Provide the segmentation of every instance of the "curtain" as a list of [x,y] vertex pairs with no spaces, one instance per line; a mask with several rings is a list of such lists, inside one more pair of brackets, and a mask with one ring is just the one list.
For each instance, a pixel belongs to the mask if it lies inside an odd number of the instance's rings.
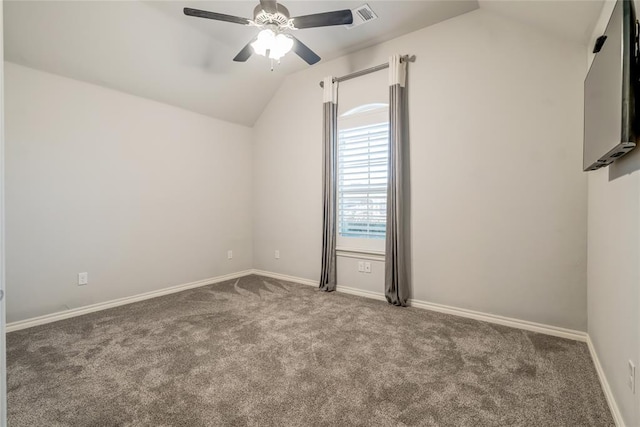
[[403,62],[400,55],[395,55],[390,58],[389,67],[390,100],[389,105],[389,149],[388,172],[386,239],[385,252],[385,295],[388,302],[393,305],[406,306],[410,293],[408,248],[409,244],[408,221],[408,177],[408,136],[407,125],[406,86],[407,64]]
[[322,255],[321,274],[319,288],[328,292],[335,291],[337,282],[336,259],[336,215],[337,185],[336,181],[337,171],[337,91],[338,83],[333,81],[333,77],[326,77],[324,81],[324,93],[323,97],[324,117],[323,144],[323,215],[322,238]]

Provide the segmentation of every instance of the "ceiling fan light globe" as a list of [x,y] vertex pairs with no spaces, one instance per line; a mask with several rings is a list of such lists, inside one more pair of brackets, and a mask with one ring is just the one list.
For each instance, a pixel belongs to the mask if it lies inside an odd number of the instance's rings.
[[273,45],[275,45],[276,40],[276,36],[274,32],[270,29],[264,29],[259,33],[255,42],[251,43],[252,48],[253,48],[255,53],[263,56],[267,56],[267,51],[271,49]]
[[292,39],[284,34],[278,34],[275,38],[272,47],[271,47],[269,56],[271,59],[278,60],[289,52],[292,48],[294,43]]

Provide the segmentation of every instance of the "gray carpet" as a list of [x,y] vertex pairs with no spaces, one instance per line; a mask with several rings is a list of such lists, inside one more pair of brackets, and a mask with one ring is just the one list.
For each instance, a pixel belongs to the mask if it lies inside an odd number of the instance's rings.
[[336,293],[322,293],[312,287],[258,276],[250,276],[12,333],[7,335],[9,426],[106,426],[321,425],[538,426],[613,426],[586,344],[414,308],[398,308],[382,302]]

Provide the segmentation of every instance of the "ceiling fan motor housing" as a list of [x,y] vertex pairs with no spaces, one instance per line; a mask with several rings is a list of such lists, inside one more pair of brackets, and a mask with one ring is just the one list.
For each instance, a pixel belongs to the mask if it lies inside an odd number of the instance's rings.
[[289,19],[289,12],[287,8],[282,5],[278,3],[277,6],[277,13],[269,13],[263,10],[261,5],[256,6],[254,10],[254,22],[259,25],[272,24],[276,24],[280,26],[287,26]]

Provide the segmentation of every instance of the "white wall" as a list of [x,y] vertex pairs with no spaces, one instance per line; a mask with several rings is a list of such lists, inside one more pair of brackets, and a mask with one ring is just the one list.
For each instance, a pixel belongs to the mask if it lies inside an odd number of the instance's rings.
[[[640,150],[636,149],[610,166],[588,174],[588,332],[624,422],[629,426],[640,426],[640,389],[634,396],[627,385],[627,364],[630,359],[637,366],[637,377],[640,373],[640,257]],[[596,38],[603,33],[615,3],[608,1],[605,5],[588,47],[587,56],[590,65],[593,58],[591,51]],[[636,2],[636,10],[640,12],[640,2]],[[640,386],[636,378],[636,387]]]
[[[7,282],[8,320],[10,322],[244,270],[252,267],[251,210],[251,129],[107,89],[12,64],[6,62],[6,170]],[[77,272],[89,272],[89,285],[77,286]],[[233,249],[233,260],[227,260],[227,249]]]
[[[413,298],[568,328],[586,330],[586,176],[582,171],[582,84],[585,68],[583,46],[566,43],[481,9],[365,50],[289,76],[254,127],[254,268],[311,279],[319,278],[321,239],[321,214],[322,94],[317,82],[326,75],[341,75],[385,62],[392,53],[417,54],[417,62],[409,66],[409,97],[411,148]],[[339,285],[382,292],[382,263],[374,263],[372,274],[355,273],[357,259],[340,259]],[[274,259],[273,250],[280,249],[281,259]]]

